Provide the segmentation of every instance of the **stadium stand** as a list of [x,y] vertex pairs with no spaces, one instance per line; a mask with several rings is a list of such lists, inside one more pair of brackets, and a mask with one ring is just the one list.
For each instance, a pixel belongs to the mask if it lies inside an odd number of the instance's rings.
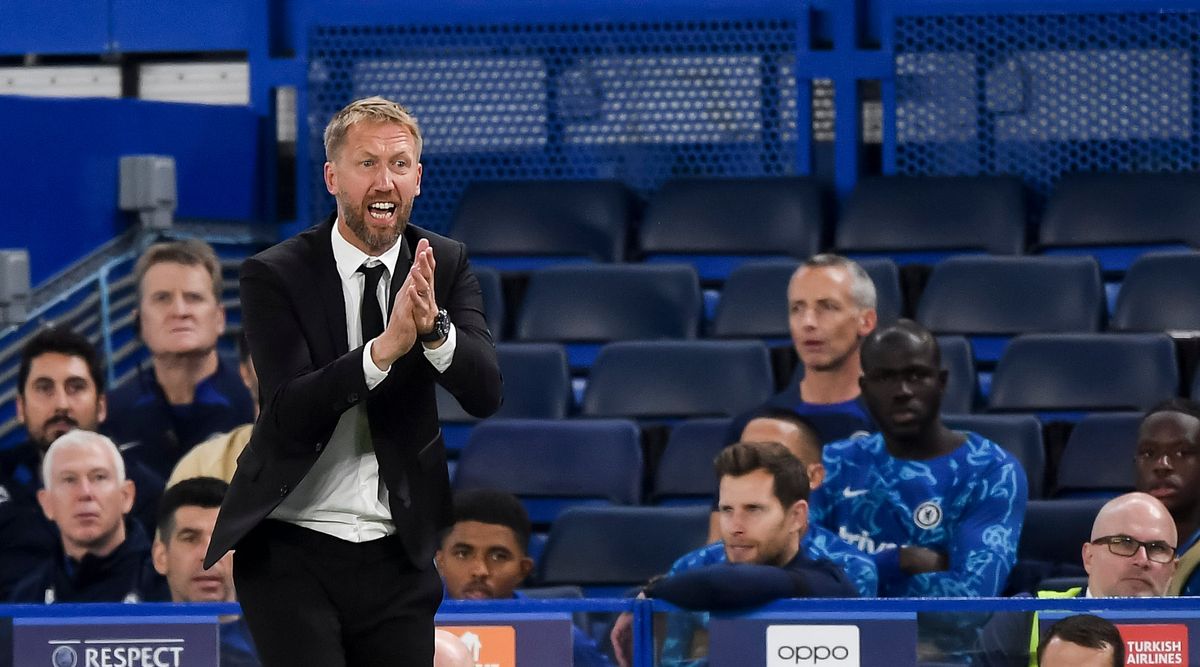
[[942,421],[950,428],[975,432],[996,443],[1018,459],[1026,473],[1029,499],[1042,499],[1045,482],[1045,454],[1041,423],[1034,415],[945,414]]
[[1031,592],[1037,589],[1040,582],[1051,577],[1078,577],[1086,575],[1081,565],[1081,545],[1090,539],[1091,527],[1096,515],[1107,498],[1079,498],[1075,499],[1030,500],[1026,507],[1026,514],[1018,549],[1018,560],[1010,575],[1007,593]]
[[1143,413],[1088,414],[1074,426],[1067,441],[1057,469],[1057,477],[1053,496],[1063,498],[1085,496],[1111,498],[1134,489],[1135,474],[1134,457]]
[[506,335],[507,315],[501,278],[499,272],[494,268],[480,265],[472,267],[480,285],[485,318],[494,341],[503,340]]
[[1200,284],[1200,252],[1150,253],[1141,256],[1131,265],[1122,282],[1109,328],[1116,331],[1200,331],[1200,298],[1197,298],[1196,286]]
[[727,445],[726,436],[731,420],[727,418],[700,418],[680,422],[672,428],[663,453],[655,471],[652,495],[654,504],[667,505],[702,504],[709,507],[717,488],[718,479],[713,468],[713,462],[719,452]]
[[972,356],[971,345],[966,338],[959,336],[938,336],[937,340],[941,355],[941,367],[949,372],[946,388],[942,398],[941,410],[945,413],[968,413],[974,411],[976,405],[977,389],[977,377]]

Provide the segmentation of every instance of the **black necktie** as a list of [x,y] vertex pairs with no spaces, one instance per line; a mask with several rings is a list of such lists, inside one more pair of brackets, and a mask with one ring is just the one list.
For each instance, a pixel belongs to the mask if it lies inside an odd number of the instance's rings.
[[362,342],[365,343],[380,335],[384,329],[384,322],[377,293],[377,287],[386,268],[382,263],[378,263],[373,266],[362,265],[359,270],[365,275],[365,282],[362,299],[360,306],[360,320],[362,331]]

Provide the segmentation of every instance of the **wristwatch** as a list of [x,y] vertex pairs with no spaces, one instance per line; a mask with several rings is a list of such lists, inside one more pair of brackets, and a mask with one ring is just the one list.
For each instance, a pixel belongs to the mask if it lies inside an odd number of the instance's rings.
[[439,341],[447,337],[450,330],[450,320],[446,310],[442,307],[436,314],[432,330],[428,333],[418,335],[418,340],[423,343],[431,343]]

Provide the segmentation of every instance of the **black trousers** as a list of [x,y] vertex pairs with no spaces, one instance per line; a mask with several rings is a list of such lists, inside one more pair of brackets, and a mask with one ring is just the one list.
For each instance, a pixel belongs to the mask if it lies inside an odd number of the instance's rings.
[[239,543],[234,556],[234,580],[241,605],[264,667],[408,667],[432,667],[434,650],[434,616],[443,596],[441,579],[431,564],[420,570],[413,565],[395,535],[364,543],[349,542],[284,522],[266,520]]

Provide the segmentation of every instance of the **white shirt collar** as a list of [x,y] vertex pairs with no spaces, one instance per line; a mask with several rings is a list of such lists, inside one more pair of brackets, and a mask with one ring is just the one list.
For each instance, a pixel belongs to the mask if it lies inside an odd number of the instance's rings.
[[377,256],[368,255],[349,243],[338,231],[338,225],[343,224],[340,220],[336,220],[332,228],[331,239],[332,250],[339,275],[342,281],[346,281],[358,271],[360,267],[370,259],[375,259],[383,263],[387,269],[389,280],[395,268],[400,251],[405,239],[402,234],[394,245],[381,255]]

